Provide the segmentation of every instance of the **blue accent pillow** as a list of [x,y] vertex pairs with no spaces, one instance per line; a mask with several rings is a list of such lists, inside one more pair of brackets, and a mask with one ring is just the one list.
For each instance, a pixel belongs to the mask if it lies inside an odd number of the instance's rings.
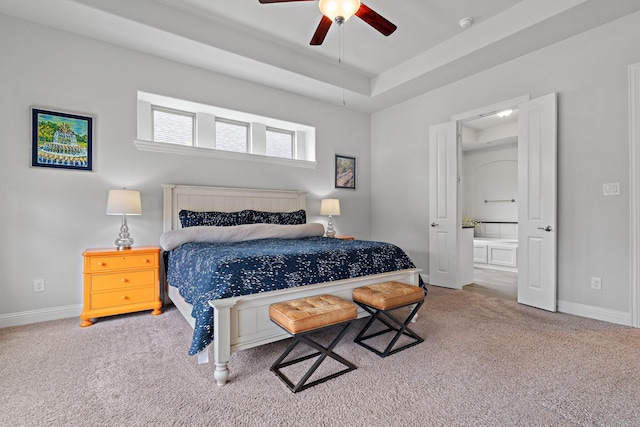
[[269,224],[292,225],[306,224],[306,213],[303,209],[291,212],[274,212],[252,211],[253,223],[265,223]]
[[182,227],[184,228],[196,226],[233,226],[253,223],[252,222],[252,213],[250,210],[246,210],[235,212],[218,212],[214,211],[206,212],[201,212],[185,210],[181,210],[179,213],[179,217]]

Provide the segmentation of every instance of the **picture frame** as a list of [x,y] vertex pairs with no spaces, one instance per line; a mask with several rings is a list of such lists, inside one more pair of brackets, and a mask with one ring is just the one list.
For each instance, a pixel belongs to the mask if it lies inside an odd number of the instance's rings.
[[89,116],[54,111],[36,108],[32,108],[32,167],[38,167],[59,168],[92,171],[92,164],[93,142],[92,138],[93,128],[93,118]]
[[356,158],[354,157],[336,154],[335,157],[335,188],[350,189],[356,190]]

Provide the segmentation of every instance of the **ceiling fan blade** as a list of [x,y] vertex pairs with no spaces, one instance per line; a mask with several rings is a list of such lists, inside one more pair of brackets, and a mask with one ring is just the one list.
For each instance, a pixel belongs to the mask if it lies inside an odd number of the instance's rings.
[[259,3],[264,4],[277,3],[290,2],[309,1],[316,1],[314,0],[259,0]]
[[310,45],[321,45],[325,38],[332,23],[331,19],[323,15],[319,24],[311,40]]
[[377,30],[384,35],[388,36],[394,32],[398,27],[392,23],[364,4],[362,3],[355,15],[357,16]]

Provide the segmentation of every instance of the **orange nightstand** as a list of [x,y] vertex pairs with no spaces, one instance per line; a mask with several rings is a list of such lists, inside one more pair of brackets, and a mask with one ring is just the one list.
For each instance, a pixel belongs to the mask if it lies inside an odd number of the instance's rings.
[[82,321],[80,326],[85,327],[93,325],[91,319],[100,317],[152,309],[151,315],[160,315],[162,304],[159,297],[159,286],[160,248],[146,246],[124,250],[108,249],[88,249],[83,253],[84,261],[84,306],[80,317]]
[[337,235],[334,237],[337,238],[347,240],[354,240],[354,236]]

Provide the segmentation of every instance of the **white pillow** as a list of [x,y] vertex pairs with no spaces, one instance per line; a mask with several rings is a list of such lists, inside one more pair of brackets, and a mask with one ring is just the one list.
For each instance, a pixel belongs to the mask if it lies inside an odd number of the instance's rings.
[[295,225],[261,224],[247,224],[230,227],[214,226],[197,226],[168,231],[163,234],[160,239],[160,244],[165,251],[169,251],[187,242],[205,242],[216,243],[233,242],[271,238],[293,239],[316,236],[322,236],[325,230],[323,225],[319,223],[311,223]]

